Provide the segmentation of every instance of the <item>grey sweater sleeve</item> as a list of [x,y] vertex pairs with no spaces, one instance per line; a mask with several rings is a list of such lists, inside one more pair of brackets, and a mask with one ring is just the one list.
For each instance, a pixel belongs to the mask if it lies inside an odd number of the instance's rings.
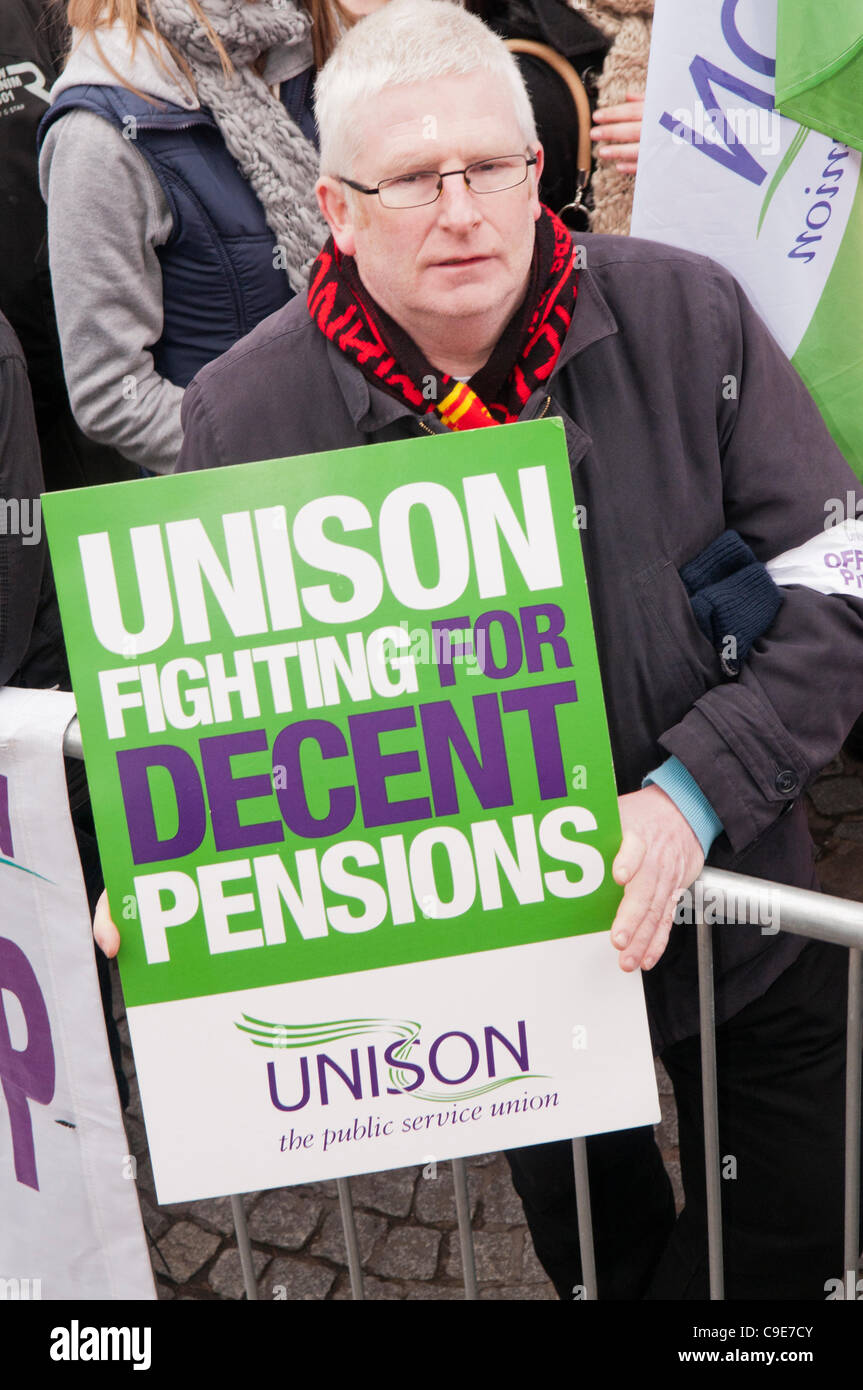
[[157,374],[150,348],[160,339],[163,323],[162,274],[156,251],[171,236],[172,215],[158,181],[141,153],[100,115],[75,109],[54,123],[47,134],[40,157],[40,183],[48,208],[49,251],[55,306],[69,396],[76,420],[85,434],[155,473],[171,472],[182,442],[180,408],[184,390]]

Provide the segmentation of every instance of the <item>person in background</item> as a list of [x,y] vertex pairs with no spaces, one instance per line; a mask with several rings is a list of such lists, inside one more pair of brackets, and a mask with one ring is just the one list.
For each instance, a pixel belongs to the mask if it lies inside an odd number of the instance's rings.
[[7,318],[0,312],[0,534],[0,687],[11,685],[40,688],[54,688],[70,679],[46,541],[41,524],[40,495],[44,490],[42,465],[26,362],[22,348]]
[[53,305],[48,259],[46,209],[39,190],[36,144],[37,127],[50,102],[50,87],[58,77],[68,36],[62,14],[51,0],[4,0],[0,10],[0,307],[20,342],[27,363],[46,490],[62,489],[132,477],[136,469],[113,450],[90,441],[78,428],[70,408]]
[[180,407],[184,389],[193,374],[285,303],[305,284],[305,270],[326,236],[314,197],[318,150],[311,96],[314,73],[352,17],[332,0],[182,0],[68,0],[73,45],[40,128],[40,181],[47,206],[51,270],[66,376],[73,408],[81,429],[150,473],[170,473],[182,442]]
[[[475,14],[504,39],[529,40],[551,49],[571,65],[584,84],[591,106],[596,102],[596,81],[609,45],[608,39],[577,10],[572,8],[563,0],[465,0],[465,8]],[[517,51],[514,56],[529,94],[545,156],[541,187],[542,200],[557,213],[574,199],[577,190],[579,129],[578,114],[566,82],[542,56]]]
[[599,163],[592,181],[594,211],[591,220],[591,231],[615,234],[629,234],[642,119],[654,5],[651,0],[579,0],[578,11],[609,40],[610,46],[597,82],[597,105],[591,137],[596,144]]
[[[589,4],[568,4],[566,0],[465,0],[465,6],[504,38],[534,41],[551,49],[571,65],[584,84],[595,122],[589,135],[596,145],[597,164],[584,200],[584,211],[572,215],[571,226],[621,234],[628,233],[640,136],[653,0],[598,0]],[[575,199],[578,168],[579,118],[566,82],[542,56],[517,51],[516,60],[529,94],[546,157],[541,191],[544,202],[558,212]]]
[[[41,521],[39,495],[44,489],[39,443],[25,358],[21,347],[7,319],[0,313],[0,544],[0,686],[16,686],[31,689],[71,689],[71,684],[52,571]],[[80,759],[65,758],[65,766],[69,807],[91,914],[104,886],[84,768]],[[120,1041],[112,1010],[110,974],[105,956],[97,950],[96,961],[110,1053],[122,1106],[129,1102],[129,1086],[122,1070]]]

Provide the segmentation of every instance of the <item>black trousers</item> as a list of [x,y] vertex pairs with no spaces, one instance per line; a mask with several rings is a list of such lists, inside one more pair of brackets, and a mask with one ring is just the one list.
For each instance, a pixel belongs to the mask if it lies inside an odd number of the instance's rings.
[[[766,993],[716,1030],[726,1299],[826,1299],[825,1281],[843,1276],[845,1026],[847,1003],[847,950],[812,941]],[[685,1208],[676,1219],[671,1187],[650,1127],[593,1136],[587,1140],[599,1298],[604,1299],[704,1299],[709,1298],[699,1037],[671,1045],[661,1056],[673,1085],[677,1105]],[[538,1256],[562,1299],[572,1300],[581,1281],[571,1144],[563,1141],[507,1153]]]
[[[90,804],[88,800],[72,809],[72,818],[91,917],[95,910],[96,903],[104,887],[104,882]],[[111,1059],[122,1109],[129,1105],[130,1094],[129,1083],[123,1071],[120,1037],[113,1013],[112,987],[109,962],[94,942],[94,947],[101,998]]]

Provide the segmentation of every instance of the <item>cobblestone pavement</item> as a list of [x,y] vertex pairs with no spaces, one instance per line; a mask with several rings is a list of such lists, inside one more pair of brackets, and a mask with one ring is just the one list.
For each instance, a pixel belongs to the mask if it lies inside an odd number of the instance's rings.
[[[367,1299],[460,1300],[463,1293],[451,1166],[440,1163],[434,1175],[416,1167],[357,1177],[351,1182]],[[245,1296],[228,1197],[168,1206],[157,1206],[125,1022],[118,1006],[126,1072],[132,1079],[132,1098],[126,1119],[130,1151],[137,1159],[138,1190],[160,1299],[235,1300]],[[247,1194],[245,1200],[260,1300],[343,1300],[351,1297],[335,1182]],[[480,1295],[483,1300],[554,1300],[555,1294],[536,1258],[502,1154],[468,1159],[468,1178]],[[824,892],[863,901],[863,762],[843,752],[810,788],[810,821],[818,850],[818,870]],[[662,1115],[657,1137],[680,1206],[682,1202],[675,1107],[668,1077],[658,1068]],[[121,996],[115,977],[115,999]]]

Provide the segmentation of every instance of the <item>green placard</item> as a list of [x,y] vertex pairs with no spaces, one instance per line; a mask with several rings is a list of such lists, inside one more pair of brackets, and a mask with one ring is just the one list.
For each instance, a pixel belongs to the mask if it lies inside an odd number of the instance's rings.
[[608,929],[620,898],[609,867],[620,841],[616,792],[563,426],[550,420],[46,495],[44,507],[111,911],[123,935],[120,962],[127,1005],[148,1004],[476,952]]

